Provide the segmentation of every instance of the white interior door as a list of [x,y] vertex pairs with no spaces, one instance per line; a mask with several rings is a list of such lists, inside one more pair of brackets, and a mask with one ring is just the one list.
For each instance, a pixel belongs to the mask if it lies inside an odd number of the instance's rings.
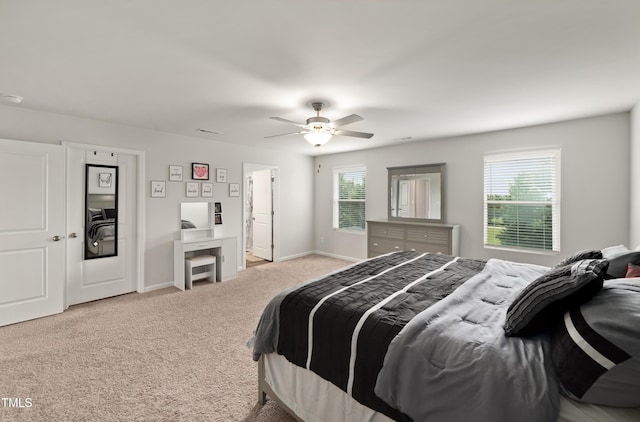
[[[137,157],[126,153],[90,150],[73,147],[67,147],[67,224],[69,235],[67,254],[67,304],[71,305],[136,291],[137,255],[136,221],[137,205]],[[118,166],[117,254],[113,256],[90,259],[85,259],[85,164],[113,165]]]
[[253,233],[253,255],[260,258],[271,261],[273,260],[272,235],[273,237],[273,213],[272,170],[262,170],[253,172],[253,212],[254,216]]
[[401,180],[399,184],[398,209],[398,217],[410,217],[410,193],[411,185],[410,181],[406,180]]
[[65,198],[64,169],[65,163],[64,148],[59,145],[4,140],[0,140],[0,190],[3,196],[0,206],[0,326],[45,316],[64,311],[64,263],[65,245],[64,226]]

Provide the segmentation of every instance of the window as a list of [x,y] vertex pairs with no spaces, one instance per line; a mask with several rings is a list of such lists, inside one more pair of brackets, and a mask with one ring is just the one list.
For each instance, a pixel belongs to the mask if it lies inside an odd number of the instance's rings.
[[484,243],[486,247],[548,252],[559,252],[560,248],[560,149],[485,155],[484,164]]
[[366,168],[363,166],[354,166],[334,169],[334,186],[333,229],[358,231],[363,232],[365,228],[366,174]]

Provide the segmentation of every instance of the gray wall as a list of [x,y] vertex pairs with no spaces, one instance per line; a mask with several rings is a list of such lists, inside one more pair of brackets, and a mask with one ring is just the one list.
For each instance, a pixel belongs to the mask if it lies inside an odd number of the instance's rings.
[[631,182],[631,187],[630,198],[631,202],[630,235],[630,247],[640,248],[640,103],[634,107],[631,113],[631,150],[630,154],[631,168],[630,178]]
[[[600,248],[617,244],[629,245],[630,207],[630,117],[629,113],[616,114],[511,130],[402,144],[395,146],[356,152],[317,157],[315,161],[315,246],[317,250],[328,254],[358,258],[366,258],[366,236],[332,231],[332,167],[354,164],[364,164],[367,168],[367,219],[387,218],[387,167],[446,162],[446,223],[461,224],[460,255],[483,258],[493,257],[550,266],[562,257],[584,248]],[[533,148],[560,147],[562,151],[561,178],[561,252],[559,256],[485,249],[483,245],[483,153],[490,152]]]
[[[313,205],[311,192],[313,188],[313,158],[295,154],[284,154],[265,149],[249,148],[232,144],[165,133],[56,114],[32,111],[22,107],[0,106],[0,138],[58,144],[62,141],[110,146],[144,151],[146,158],[146,200],[145,287],[160,285],[173,281],[173,240],[179,239],[179,203],[183,201],[204,200],[204,198],[185,198],[184,182],[167,182],[167,198],[150,198],[149,192],[150,180],[167,180],[169,164],[183,165],[184,181],[190,181],[190,163],[195,162],[209,163],[211,172],[218,167],[226,168],[228,172],[228,181],[242,184],[242,162],[278,166],[280,170],[280,217],[280,259],[308,253],[314,249],[311,228],[313,224]],[[242,197],[228,197],[228,184],[217,184],[214,179],[214,198],[206,198],[211,201],[221,201],[223,205],[223,226],[216,226],[216,233],[238,237],[238,265],[241,266],[242,230]]]

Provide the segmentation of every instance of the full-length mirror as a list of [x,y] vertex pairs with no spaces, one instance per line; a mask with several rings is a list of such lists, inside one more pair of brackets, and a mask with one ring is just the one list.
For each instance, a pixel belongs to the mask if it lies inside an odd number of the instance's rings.
[[192,229],[197,228],[199,229],[211,227],[211,215],[212,215],[209,202],[186,202],[181,204],[180,214],[181,216],[181,229]]
[[444,171],[445,163],[388,168],[389,189],[388,210],[389,219],[440,223],[444,222]]
[[85,176],[85,259],[91,259],[117,256],[118,197],[118,166],[87,164]]

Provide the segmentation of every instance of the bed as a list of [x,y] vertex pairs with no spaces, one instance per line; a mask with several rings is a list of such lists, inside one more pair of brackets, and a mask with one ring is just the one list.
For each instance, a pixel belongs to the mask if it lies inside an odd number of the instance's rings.
[[[264,403],[267,395],[299,420],[310,421],[412,421],[457,421],[461,420],[522,421],[640,421],[640,279],[609,274],[640,261],[640,252],[625,251],[623,258],[605,257],[602,251],[580,251],[551,268],[494,259],[482,260],[413,252],[398,252],[375,257],[284,291],[274,297],[264,311],[253,339],[253,358],[259,362],[259,402]],[[611,359],[605,366],[593,365],[593,349],[586,353],[574,332],[584,333],[572,312],[597,328],[603,317],[609,349],[603,353]],[[628,318],[612,318],[607,306],[626,311]]]

